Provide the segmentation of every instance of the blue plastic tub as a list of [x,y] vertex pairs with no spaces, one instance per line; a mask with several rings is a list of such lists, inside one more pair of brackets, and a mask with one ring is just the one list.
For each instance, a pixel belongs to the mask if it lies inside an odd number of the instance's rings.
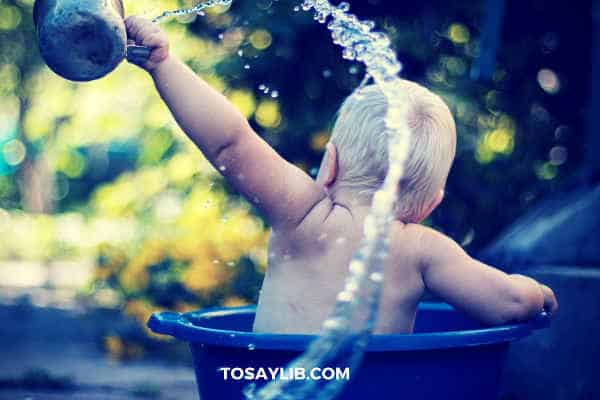
[[[529,322],[492,327],[482,327],[444,303],[424,303],[419,307],[414,334],[372,335],[362,367],[352,371],[349,382],[339,399],[363,400],[373,396],[377,399],[444,400],[495,400],[498,396],[500,375],[504,358],[510,342],[528,336],[535,330],[549,326],[549,318],[546,313]],[[155,313],[147,324],[154,332],[173,336],[190,344],[199,391],[201,400],[243,400],[243,388],[251,382],[244,380],[224,379],[223,367],[240,368],[272,368],[285,367],[287,363],[300,354],[316,336],[310,335],[292,335],[252,333],[255,307],[243,307],[206,310],[183,314],[167,312]],[[257,388],[267,381],[256,380]]]

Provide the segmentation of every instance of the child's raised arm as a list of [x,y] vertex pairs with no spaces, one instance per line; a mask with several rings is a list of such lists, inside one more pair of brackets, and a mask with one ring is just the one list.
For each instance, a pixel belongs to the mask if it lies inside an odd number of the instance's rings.
[[171,111],[179,125],[221,174],[239,191],[260,210],[273,227],[295,228],[314,205],[325,197],[323,189],[301,170],[286,161],[252,130],[246,119],[223,95],[213,89],[182,62],[169,55],[166,35],[154,24],[142,18],[130,17],[126,22],[129,38],[139,44],[149,47],[152,51],[148,61],[139,63],[141,67],[149,71],[161,96]]
[[424,228],[421,244],[424,262],[422,274],[425,286],[431,292],[471,316],[485,323],[492,324],[526,320],[533,317],[544,309],[553,313],[559,306],[551,289],[524,275],[509,275],[499,270],[484,264],[472,258],[457,244],[447,237],[431,229]]

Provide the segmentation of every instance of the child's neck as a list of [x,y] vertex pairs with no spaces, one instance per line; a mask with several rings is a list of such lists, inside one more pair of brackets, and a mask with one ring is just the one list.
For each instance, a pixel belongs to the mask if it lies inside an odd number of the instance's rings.
[[355,217],[362,217],[366,216],[371,206],[373,196],[370,194],[366,194],[360,193],[355,189],[342,186],[337,186],[328,190],[328,194],[334,204],[345,208]]
[[[335,186],[327,190],[328,195],[333,203],[348,210],[354,219],[364,219],[371,210],[373,194],[368,194],[360,193],[355,189],[349,188],[341,185],[339,186]],[[400,219],[400,217],[395,216],[394,220],[403,224],[407,223]]]

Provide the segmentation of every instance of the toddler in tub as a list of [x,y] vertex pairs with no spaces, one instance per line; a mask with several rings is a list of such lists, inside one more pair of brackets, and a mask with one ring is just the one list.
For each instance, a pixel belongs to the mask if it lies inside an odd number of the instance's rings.
[[[180,61],[170,54],[167,36],[154,24],[137,16],[126,20],[129,39],[152,49],[149,60],[132,60],[150,73],[160,94],[181,127],[214,166],[231,184],[260,210],[272,228],[269,245],[269,262],[258,304],[254,328],[258,332],[289,333],[315,333],[331,311],[347,274],[349,262],[361,239],[364,220],[369,210],[373,194],[381,185],[388,169],[387,143],[384,120],[387,108],[386,99],[376,86],[368,86],[347,98],[341,107],[316,180],[285,160],[254,132],[246,120],[226,98],[208,85]],[[412,331],[417,305],[426,292],[433,294],[488,325],[528,319],[544,309],[554,313],[558,304],[551,289],[525,276],[508,274],[472,259],[451,239],[420,224],[443,200],[445,183],[454,157],[456,138],[454,120],[445,103],[430,91],[412,82],[400,81],[407,96],[408,121],[411,131],[411,146],[405,174],[400,184],[395,217],[391,231],[391,250],[386,262],[383,292],[376,333],[404,333]]]

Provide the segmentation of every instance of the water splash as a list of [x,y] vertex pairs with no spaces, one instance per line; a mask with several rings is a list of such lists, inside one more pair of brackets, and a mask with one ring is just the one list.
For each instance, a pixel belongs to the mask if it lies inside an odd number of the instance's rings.
[[[289,364],[286,368],[311,368],[337,365],[354,369],[362,360],[369,336],[374,329],[384,277],[383,265],[389,251],[389,236],[398,184],[404,172],[404,164],[408,155],[410,132],[406,122],[404,94],[400,87],[398,75],[402,67],[391,47],[391,42],[385,34],[374,30],[375,24],[371,21],[362,21],[349,12],[351,6],[345,1],[334,7],[328,0],[305,0],[301,6],[304,11],[314,11],[314,19],[320,23],[327,23],[334,43],[343,47],[342,58],[362,62],[366,67],[366,75],[358,90],[373,79],[387,99],[388,108],[385,120],[388,134],[389,170],[382,186],[374,195],[371,211],[365,219],[363,239],[349,266],[349,271],[343,290],[338,294],[333,313],[323,324],[321,334],[309,347],[305,353]],[[331,399],[342,390],[346,381],[281,380],[271,382],[257,391],[252,384],[246,388],[245,395],[248,400],[297,399]],[[230,5],[233,0],[208,0],[192,8],[165,12],[153,21],[157,22],[169,17],[195,13],[216,5]]]
[[199,3],[195,6],[190,8],[173,10],[164,12],[160,15],[154,18],[151,22],[159,23],[166,19],[173,17],[178,17],[193,14],[204,15],[204,10],[211,7],[218,6],[230,6],[233,0],[207,0]]
[[[390,232],[398,183],[402,177],[409,147],[410,131],[406,123],[404,93],[400,88],[398,75],[402,67],[391,47],[391,43],[385,33],[374,31],[375,24],[371,21],[362,21],[349,12],[350,6],[345,1],[334,7],[328,0],[306,0],[301,4],[304,11],[314,10],[314,19],[320,23],[329,22],[327,26],[335,43],[343,47],[342,55],[345,59],[361,61],[368,71],[357,91],[365,86],[372,78],[382,91],[389,103],[385,122],[388,129],[389,171],[380,190],[375,193],[371,210],[364,223],[364,234],[363,239],[349,266],[349,273],[343,289],[338,295],[333,313],[323,324],[320,336],[310,345],[306,352],[286,367],[291,368],[309,368],[331,366],[350,367],[351,372],[361,362],[370,335],[374,329],[384,276],[383,266],[389,252]],[[252,386],[245,391],[246,398],[254,400],[287,399],[332,399],[343,389],[345,381],[330,381],[323,383],[310,380],[279,380],[271,382],[256,392]]]

